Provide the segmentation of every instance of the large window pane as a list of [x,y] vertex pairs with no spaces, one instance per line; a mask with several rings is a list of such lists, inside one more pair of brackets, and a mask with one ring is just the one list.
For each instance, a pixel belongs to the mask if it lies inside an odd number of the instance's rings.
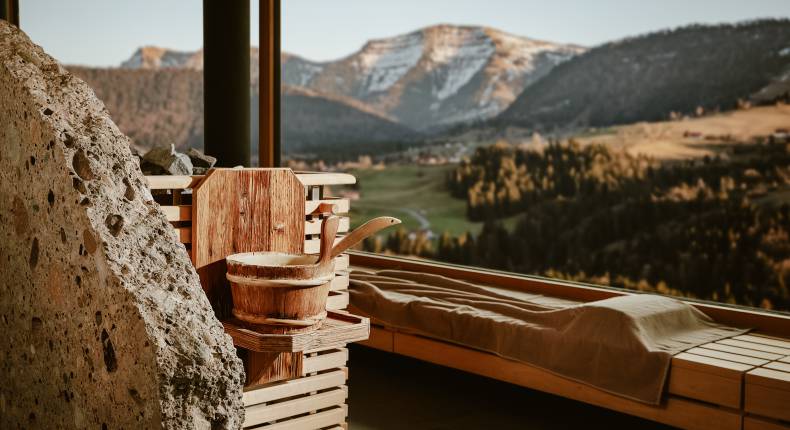
[[[291,0],[283,3],[283,147],[290,166],[307,169],[350,171],[360,179],[357,187],[333,190],[354,199],[352,219],[355,225],[378,214],[402,217],[403,229],[383,234],[364,243],[368,250],[786,311],[790,310],[790,139],[790,108],[785,104],[790,94],[790,5],[783,1],[624,3],[620,2],[406,1],[398,2]],[[93,87],[140,154],[154,147],[203,148],[201,2],[85,2],[38,1],[21,4],[21,27],[37,42]],[[257,2],[252,2],[251,62],[252,150],[257,153]]]
[[404,228],[367,240],[364,249],[665,294],[790,311],[790,155],[788,89],[790,66],[790,6],[780,2],[662,2],[656,5],[574,1],[560,2],[347,2],[343,4],[298,0],[283,4],[283,114],[284,146],[290,165],[301,168],[348,170],[360,179],[356,187],[335,191],[351,198],[354,225],[376,215],[401,216]]

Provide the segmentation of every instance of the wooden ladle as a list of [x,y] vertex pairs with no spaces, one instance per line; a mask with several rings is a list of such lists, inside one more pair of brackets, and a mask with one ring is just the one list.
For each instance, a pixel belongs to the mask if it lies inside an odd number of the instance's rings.
[[321,226],[320,253],[317,259],[314,255],[296,254],[288,254],[276,252],[252,252],[230,255],[226,259],[229,271],[226,277],[232,282],[244,282],[249,285],[268,285],[274,283],[282,285],[312,285],[331,280],[334,270],[334,260],[338,255],[367,237],[389,226],[399,224],[400,220],[390,217],[381,217],[370,220],[344,237],[340,242],[333,246],[335,237],[339,226],[340,217],[332,215],[324,219]]
[[334,241],[339,225],[340,218],[333,215],[324,219],[321,227],[320,246],[320,252],[318,260],[316,262],[315,272],[318,277],[329,273],[333,271],[333,249]]
[[[331,249],[331,260],[340,254],[361,241],[366,238],[385,228],[395,225],[400,224],[402,221],[394,217],[384,216],[371,219],[347,235]],[[321,245],[323,246],[323,241]]]
[[322,226],[320,242],[320,254],[316,263],[315,276],[325,276],[331,273],[334,269],[332,263],[337,256],[366,238],[385,228],[402,223],[399,219],[391,217],[378,217],[370,220],[348,234],[339,242],[332,247],[339,223],[339,218],[333,215],[324,220]]

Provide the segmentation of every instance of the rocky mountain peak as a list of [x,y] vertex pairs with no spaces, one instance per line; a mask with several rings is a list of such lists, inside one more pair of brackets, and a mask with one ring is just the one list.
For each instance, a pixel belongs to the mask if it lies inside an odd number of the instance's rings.
[[370,40],[360,50],[339,60],[323,63],[295,62],[284,66],[284,77],[289,84],[304,86],[326,93],[356,98],[418,130],[441,128],[465,121],[476,121],[492,117],[506,108],[524,88],[546,74],[556,65],[586,50],[581,47],[525,38],[487,27],[438,24],[400,35]]
[[[489,119],[503,111],[528,86],[547,74],[558,64],[584,51],[582,47],[537,40],[510,34],[490,27],[438,24],[400,35],[369,40],[357,51],[339,60],[318,62],[287,53],[281,55],[283,85],[304,88],[340,100],[354,100],[365,105],[364,111],[393,119],[415,130],[442,129],[459,123]],[[122,67],[143,69],[186,68],[203,70],[203,51],[189,53],[148,46],[139,49]],[[256,89],[258,77],[258,48],[251,47],[251,86]]]
[[156,46],[145,46],[140,48],[127,60],[121,64],[121,68],[136,69],[186,68],[202,70],[203,62],[203,57],[202,50],[195,52],[178,51]]

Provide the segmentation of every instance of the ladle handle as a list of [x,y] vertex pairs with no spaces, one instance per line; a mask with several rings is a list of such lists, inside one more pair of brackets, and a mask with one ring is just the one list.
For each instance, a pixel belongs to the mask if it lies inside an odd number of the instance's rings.
[[331,203],[324,202],[319,204],[316,208],[310,215],[331,214],[335,214],[338,210],[338,205]]
[[368,221],[347,235],[331,249],[331,258],[335,258],[340,254],[369,236],[387,227],[402,223],[399,219],[392,217],[378,217]]
[[335,237],[339,226],[340,217],[332,215],[322,221],[320,241],[320,254],[317,263],[320,266],[328,265],[333,257],[331,255]]

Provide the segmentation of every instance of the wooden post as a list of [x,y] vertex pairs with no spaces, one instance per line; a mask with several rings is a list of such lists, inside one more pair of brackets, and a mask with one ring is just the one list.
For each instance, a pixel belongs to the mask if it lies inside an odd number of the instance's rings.
[[18,0],[0,0],[0,19],[6,20],[13,25],[20,27],[19,16],[19,4]]
[[250,167],[250,9],[249,1],[231,1],[203,0],[204,73],[204,123],[205,153],[216,157],[218,166],[231,167],[239,165]]
[[281,4],[280,0],[260,0],[260,52],[259,59],[260,63],[259,108],[259,167],[280,167],[281,159],[280,132],[280,83],[281,79],[280,58],[280,20]]

